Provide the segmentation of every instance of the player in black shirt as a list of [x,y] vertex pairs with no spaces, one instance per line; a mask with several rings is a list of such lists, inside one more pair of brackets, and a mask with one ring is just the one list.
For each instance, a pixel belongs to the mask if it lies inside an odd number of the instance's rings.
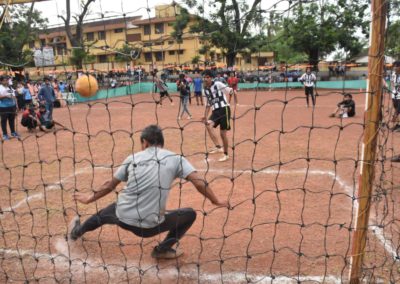
[[350,117],[354,117],[355,115],[355,103],[353,99],[351,94],[348,93],[344,95],[344,97],[343,101],[338,103],[337,106],[336,110],[329,116],[334,117],[335,117],[339,111],[339,117],[343,118]]

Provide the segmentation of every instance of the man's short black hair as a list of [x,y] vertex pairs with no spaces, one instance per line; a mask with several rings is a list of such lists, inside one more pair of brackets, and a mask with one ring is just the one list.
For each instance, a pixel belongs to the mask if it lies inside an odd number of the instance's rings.
[[159,146],[163,147],[164,145],[164,139],[162,131],[160,127],[156,125],[150,125],[143,129],[142,133],[140,137],[141,142],[143,142],[143,140],[145,140],[152,146]]
[[203,72],[203,76],[208,76],[212,78],[216,77],[215,76],[214,72],[208,69]]
[[344,93],[344,97],[348,97],[352,99],[352,95],[350,93],[346,93],[345,95]]
[[396,61],[394,62],[393,63],[393,67],[400,67],[400,61]]

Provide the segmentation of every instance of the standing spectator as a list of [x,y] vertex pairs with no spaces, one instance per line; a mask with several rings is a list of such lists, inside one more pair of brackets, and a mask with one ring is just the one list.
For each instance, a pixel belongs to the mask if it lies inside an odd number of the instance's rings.
[[180,121],[185,111],[188,115],[188,119],[192,119],[192,117],[188,109],[188,104],[190,93],[188,83],[185,78],[185,74],[180,74],[179,77],[179,79],[177,83],[177,87],[180,93],[181,103],[182,110],[178,118]]
[[8,78],[5,76],[0,76],[0,108],[1,126],[3,134],[3,141],[11,139],[8,135],[7,128],[7,122],[8,122],[12,137],[19,138],[18,134],[15,130],[16,106],[16,101],[14,91],[8,84]]
[[[238,105],[237,93],[239,80],[238,79],[235,75],[236,74],[232,71],[230,74],[230,76],[227,81],[230,88],[232,88],[233,92],[234,100],[235,104]],[[229,100],[229,104],[231,101],[232,95],[230,95]]]
[[202,92],[203,82],[203,81],[199,73],[197,73],[196,72],[195,77],[193,80],[194,88],[194,92],[196,100],[197,105],[199,105],[199,100],[202,106],[203,106]]
[[48,77],[44,77],[44,84],[42,85],[38,95],[39,102],[45,105],[47,111],[49,111],[49,116],[52,121],[53,106],[56,99],[56,96],[54,90],[51,85]]
[[22,93],[23,92],[24,104],[24,108],[25,110],[27,105],[28,107],[32,102],[32,95],[28,86],[27,83],[23,85],[23,89]]
[[191,77],[186,74],[185,77],[186,80],[188,84],[189,99],[189,103],[191,106],[191,86],[193,85],[193,81]]
[[311,96],[313,106],[315,106],[316,102],[316,100],[314,94],[314,88],[316,80],[316,76],[312,73],[311,72],[311,68],[309,67],[306,68],[306,73],[305,73],[300,77],[299,81],[302,82],[305,87],[305,93],[306,97],[307,107],[309,107],[309,96]]
[[18,110],[22,110],[21,111],[25,109],[24,89],[24,87],[22,83],[20,82],[18,82],[17,85],[15,92],[17,101]]
[[220,82],[224,84],[226,84],[226,82],[224,78],[221,74],[222,73],[218,73],[216,78],[214,78],[214,82]]

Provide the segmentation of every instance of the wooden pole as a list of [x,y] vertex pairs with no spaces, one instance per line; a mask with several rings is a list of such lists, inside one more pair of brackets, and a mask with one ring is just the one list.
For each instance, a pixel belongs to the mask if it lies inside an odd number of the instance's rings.
[[362,265],[365,252],[366,240],[368,229],[369,218],[374,177],[374,167],[378,129],[381,118],[382,74],[383,76],[385,37],[385,31],[387,7],[387,0],[371,0],[372,20],[370,36],[369,60],[368,67],[368,78],[366,100],[366,107],[364,119],[365,125],[364,137],[362,153],[359,188],[358,191],[358,209],[356,219],[356,226],[353,235],[353,240],[350,277],[350,283],[355,284],[359,284],[362,274]]

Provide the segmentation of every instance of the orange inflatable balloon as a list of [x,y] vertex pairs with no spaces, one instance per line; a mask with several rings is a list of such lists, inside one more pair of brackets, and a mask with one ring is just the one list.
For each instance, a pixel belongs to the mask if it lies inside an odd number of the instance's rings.
[[96,93],[98,89],[98,84],[96,79],[91,75],[82,75],[76,80],[75,85],[75,90],[83,97],[90,97],[96,94]]

